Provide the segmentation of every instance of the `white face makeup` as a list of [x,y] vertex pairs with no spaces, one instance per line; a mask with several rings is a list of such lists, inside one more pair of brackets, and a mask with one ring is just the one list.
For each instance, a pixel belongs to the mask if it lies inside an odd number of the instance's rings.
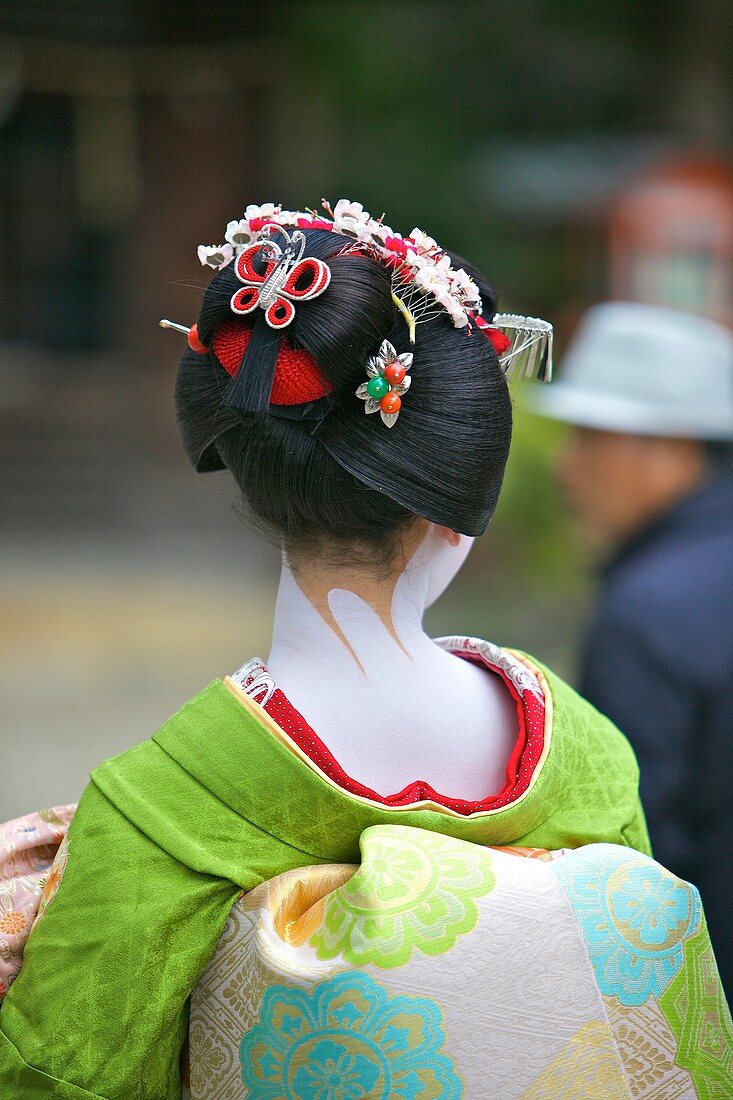
[[506,762],[517,732],[516,706],[499,678],[443,651],[425,633],[421,624],[425,610],[443,593],[464,563],[474,540],[429,524],[422,541],[395,582],[381,583],[368,573],[349,573],[349,587],[314,586],[303,572],[297,578],[284,562],[276,612],[272,650],[267,665],[274,679],[323,740],[349,774],[382,793],[393,793],[417,778],[425,779],[438,789],[467,798],[480,798],[502,787]]

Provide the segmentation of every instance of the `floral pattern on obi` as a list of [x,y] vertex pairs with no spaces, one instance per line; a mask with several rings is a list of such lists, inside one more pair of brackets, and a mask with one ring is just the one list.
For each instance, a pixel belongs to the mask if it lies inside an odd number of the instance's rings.
[[564,886],[581,927],[599,988],[605,996],[616,996],[622,1005],[641,1005],[648,997],[660,997],[683,965],[685,941],[697,930],[702,915],[698,891],[646,856],[610,845],[590,845],[550,864]]
[[265,992],[259,1022],[241,1040],[242,1080],[257,1100],[360,1100],[365,1097],[387,1100],[455,1100],[462,1095],[462,1085],[450,1059],[439,1051],[444,1041],[442,1014],[437,1004],[427,998],[391,994],[366,973],[344,972],[307,990],[274,984]]
[[355,967],[372,964],[385,969],[406,965],[415,949],[426,955],[440,955],[452,949],[458,937],[473,930],[479,916],[476,899],[491,892],[496,882],[490,854],[481,847],[438,834],[403,826],[384,825],[368,828],[361,837],[362,864],[347,883],[333,892],[325,903],[321,926],[310,941],[320,959],[330,959],[340,955]]

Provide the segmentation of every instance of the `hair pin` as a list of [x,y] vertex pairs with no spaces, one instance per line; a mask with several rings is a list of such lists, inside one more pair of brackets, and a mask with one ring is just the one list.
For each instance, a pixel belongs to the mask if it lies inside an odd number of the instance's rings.
[[359,386],[355,392],[357,397],[365,402],[365,414],[372,414],[378,411],[384,424],[391,429],[397,421],[402,403],[402,397],[410,387],[411,378],[407,371],[412,366],[413,352],[398,355],[395,348],[389,341],[384,340],[377,355],[367,360],[366,369],[368,380]]
[[166,319],[162,319],[158,322],[160,327],[166,329],[174,330],[186,335],[189,348],[199,354],[206,354],[208,350],[206,346],[201,342],[198,332],[198,328],[197,324],[187,327],[181,324]]
[[536,377],[539,381],[550,382],[552,377],[553,359],[553,325],[542,319],[513,314],[497,314],[491,324],[508,338],[510,347],[498,357],[507,377],[520,381],[526,378]]
[[393,302],[402,315],[408,328],[410,344],[415,345],[415,338],[416,320],[413,314],[408,308],[404,301],[392,290],[392,298]]

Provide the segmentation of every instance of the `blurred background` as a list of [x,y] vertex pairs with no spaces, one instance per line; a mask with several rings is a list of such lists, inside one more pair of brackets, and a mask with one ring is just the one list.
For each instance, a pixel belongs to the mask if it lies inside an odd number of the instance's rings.
[[[39,806],[75,800],[96,762],[142,739],[208,681],[267,651],[280,554],[243,524],[226,474],[195,475],[181,454],[171,393],[183,340],[157,328],[162,315],[190,325],[207,279],[196,258],[197,243],[217,243],[247,203],[273,200],[295,209],[347,196],[407,234],[416,224],[484,269],[500,294],[502,308],[542,316],[556,324],[560,354],[584,308],[609,296],[679,305],[730,322],[733,303],[732,38],[729,0],[606,0],[472,0],[261,3],[5,0],[0,5],[0,736],[0,821]],[[570,678],[589,592],[586,553],[562,510],[551,470],[560,430],[529,415],[517,390],[515,442],[499,512],[459,578],[429,618],[431,631],[473,633],[529,650]]]

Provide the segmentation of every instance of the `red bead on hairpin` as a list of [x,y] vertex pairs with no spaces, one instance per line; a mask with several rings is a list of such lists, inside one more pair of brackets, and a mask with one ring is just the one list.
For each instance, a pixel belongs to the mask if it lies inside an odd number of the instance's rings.
[[161,319],[159,323],[160,327],[177,331],[186,335],[189,348],[198,354],[206,354],[208,349],[202,342],[199,337],[197,324],[194,324],[188,328],[185,326],[171,321],[167,319]]

